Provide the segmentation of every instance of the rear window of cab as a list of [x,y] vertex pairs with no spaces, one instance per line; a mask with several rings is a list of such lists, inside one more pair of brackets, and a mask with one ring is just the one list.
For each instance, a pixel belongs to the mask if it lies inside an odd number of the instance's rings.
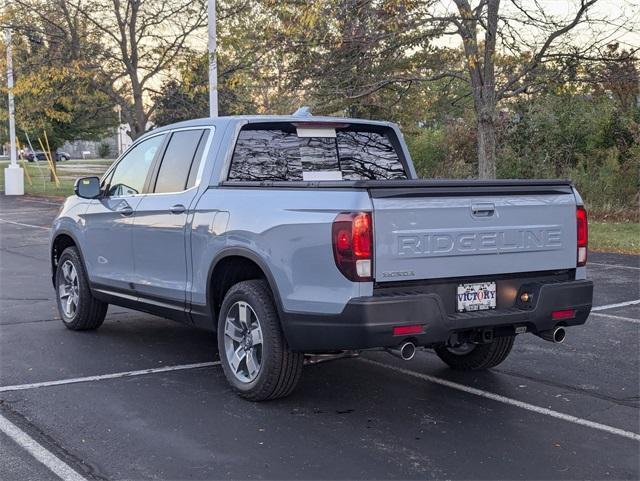
[[240,131],[232,157],[228,180],[233,181],[269,181],[380,180],[407,179],[407,174],[394,141],[395,136],[389,128],[379,128],[375,126],[347,125],[340,127],[324,127],[311,124],[305,127],[297,127],[292,124],[269,125],[249,124]]

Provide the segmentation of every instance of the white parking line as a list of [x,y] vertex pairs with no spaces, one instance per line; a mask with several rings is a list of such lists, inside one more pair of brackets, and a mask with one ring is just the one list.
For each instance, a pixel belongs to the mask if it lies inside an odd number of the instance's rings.
[[35,209],[27,210],[16,210],[6,211],[0,212],[0,215],[4,216],[9,215],[24,215],[37,214],[42,213],[42,208],[33,208]]
[[64,462],[48,450],[6,418],[0,414],[0,430],[22,448],[26,450],[30,455],[45,466],[57,476],[65,481],[86,481],[86,479]]
[[35,225],[28,224],[2,219],[0,219],[0,222],[10,224],[27,227],[42,229],[46,230],[50,230],[50,228],[48,227],[39,226]]
[[79,383],[136,376],[165,372],[175,371],[207,367],[219,365],[221,361],[208,362],[168,366],[143,370],[130,371],[99,375],[59,380],[17,385],[4,386],[0,386],[0,392],[4,392],[24,390],[37,388]]
[[604,310],[621,307],[624,307],[632,305],[640,304],[640,299],[636,300],[635,300],[606,305],[593,307],[591,311],[599,311]]
[[[433,376],[408,370],[369,359],[359,358],[360,361],[381,367],[447,387],[523,409],[594,429],[634,440],[640,441],[640,434],[606,425],[521,401]],[[15,391],[54,386],[137,376],[162,372],[166,372],[208,367],[220,365],[220,361],[207,362],[169,366],[149,369],[83,377],[43,382],[0,387],[0,392]]]
[[371,359],[360,358],[358,360],[374,365],[440,385],[492,400],[533,412],[587,427],[634,440],[640,442],[640,434],[633,432],[624,430],[556,411],[551,409],[538,406],[500,395],[454,382],[429,375],[412,371],[394,366],[385,364]]
[[613,264],[601,263],[593,262],[589,262],[588,265],[594,265],[607,267],[629,269],[640,270],[640,267],[621,265]]
[[53,202],[40,200],[30,199],[19,199],[23,202],[30,202],[35,203],[46,204],[55,206],[59,206],[63,203],[61,202]]
[[592,315],[601,317],[608,318],[615,320],[619,320],[627,322],[635,323],[640,324],[640,320],[627,317],[608,314],[599,313],[595,311]]

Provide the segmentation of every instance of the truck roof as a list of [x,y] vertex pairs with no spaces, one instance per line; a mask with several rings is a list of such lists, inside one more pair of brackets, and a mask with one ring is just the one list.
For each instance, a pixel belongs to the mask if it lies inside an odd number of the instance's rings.
[[390,127],[396,127],[392,122],[340,117],[305,115],[239,115],[235,116],[229,116],[200,118],[171,124],[154,129],[148,133],[154,133],[177,128],[204,126],[212,126],[221,127],[229,124],[248,123],[283,122],[326,123],[340,123],[376,125]]

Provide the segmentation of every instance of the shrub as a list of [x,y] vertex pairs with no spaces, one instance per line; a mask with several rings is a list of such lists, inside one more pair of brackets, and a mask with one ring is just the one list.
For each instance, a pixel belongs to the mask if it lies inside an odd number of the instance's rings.
[[475,159],[475,131],[463,120],[449,122],[444,126],[426,128],[418,134],[407,138],[407,143],[419,178],[466,178],[474,176],[477,169],[477,163]]
[[413,162],[419,177],[424,178],[436,177],[436,172],[440,171],[444,164],[445,154],[443,143],[443,130],[436,128],[429,128],[424,130],[416,136],[406,138]]
[[99,144],[98,149],[98,154],[99,158],[109,158],[110,152],[110,147],[108,143],[104,142],[103,142]]
[[[521,99],[501,111],[497,126],[497,177],[502,178],[569,178],[574,181],[594,218],[612,218],[616,220],[638,220],[640,195],[640,107],[628,112],[621,112],[613,99],[607,96],[572,95],[564,94],[558,95],[546,94],[537,97]],[[476,177],[477,171],[475,126],[472,117],[466,116],[440,126],[425,128],[412,136],[408,136],[407,141],[418,175],[423,178],[457,178]]]
[[[638,204],[640,199],[639,193],[640,155],[633,156],[625,161],[620,160],[620,153],[617,147],[595,150],[588,155],[580,156],[576,167],[567,169],[566,176],[572,179],[592,214],[595,218],[610,218],[614,220],[639,220]],[[635,152],[640,154],[640,149],[636,145]]]

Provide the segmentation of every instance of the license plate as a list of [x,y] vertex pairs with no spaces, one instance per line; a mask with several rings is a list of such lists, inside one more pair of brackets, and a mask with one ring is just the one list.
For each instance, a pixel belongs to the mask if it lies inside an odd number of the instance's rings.
[[457,285],[457,312],[464,312],[494,309],[496,308],[496,282],[482,282],[484,283],[464,284]]

